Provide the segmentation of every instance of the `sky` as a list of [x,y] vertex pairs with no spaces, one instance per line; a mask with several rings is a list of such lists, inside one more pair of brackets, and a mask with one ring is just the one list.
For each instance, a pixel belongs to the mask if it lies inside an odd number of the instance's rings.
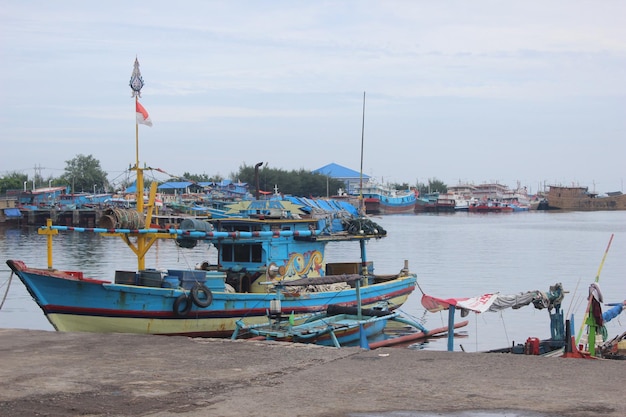
[[532,193],[546,185],[581,185],[598,192],[625,190],[626,170],[626,1],[588,1],[566,0],[509,2],[484,0],[412,1],[105,1],[0,1],[0,176],[15,172],[46,177],[62,175],[67,161],[79,155],[93,155],[113,183],[126,179],[129,166],[135,164],[135,108],[129,83],[136,57],[145,83],[140,99],[154,125],[138,127],[140,163],[180,176],[185,173],[229,176],[244,165],[253,166],[260,161],[277,170],[314,170],[333,162],[359,172],[363,147],[363,172],[382,182],[417,184],[434,178],[447,184],[496,182],[510,187],[527,186]]

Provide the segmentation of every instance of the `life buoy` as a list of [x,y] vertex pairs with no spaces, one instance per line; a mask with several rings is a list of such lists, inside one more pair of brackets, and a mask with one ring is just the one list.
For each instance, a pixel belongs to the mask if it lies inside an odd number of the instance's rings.
[[[185,294],[180,294],[182,295],[178,296],[174,302],[173,307],[174,314],[179,317],[183,317],[187,315],[191,309],[193,304],[191,299]],[[183,307],[181,311],[181,309],[181,303]]]
[[[212,302],[212,292],[205,284],[197,283],[192,288],[190,292],[191,299],[193,300],[193,303],[202,308],[208,307]],[[199,295],[203,293],[205,295]]]

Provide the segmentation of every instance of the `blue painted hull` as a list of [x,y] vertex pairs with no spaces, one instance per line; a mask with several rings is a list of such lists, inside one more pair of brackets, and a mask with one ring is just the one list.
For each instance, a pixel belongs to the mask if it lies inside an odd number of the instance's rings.
[[[22,281],[55,329],[62,331],[112,332],[220,337],[230,336],[236,327],[235,322],[242,318],[246,324],[265,323],[271,300],[276,298],[276,293],[231,293],[223,291],[212,291],[212,303],[203,309],[194,304],[188,313],[181,316],[174,311],[174,305],[177,298],[184,294],[189,295],[188,290],[148,287],[119,284],[93,279],[77,277],[70,273],[29,268],[20,261],[6,261]],[[282,310],[299,315],[324,311],[329,304],[356,305],[356,290],[351,288],[337,291],[285,294],[281,296]],[[372,306],[386,300],[392,308],[400,306],[415,288],[417,278],[411,273],[405,277],[361,287],[362,307]]]

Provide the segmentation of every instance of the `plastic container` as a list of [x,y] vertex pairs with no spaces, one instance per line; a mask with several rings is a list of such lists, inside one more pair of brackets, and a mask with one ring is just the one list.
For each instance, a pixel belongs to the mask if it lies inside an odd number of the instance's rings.
[[154,287],[162,287],[163,278],[163,274],[161,271],[153,270],[143,270],[145,271],[140,271],[139,276],[139,285],[143,286]]
[[167,275],[169,276],[165,276],[163,280],[162,287],[167,288],[179,288],[180,286],[180,280],[177,276],[173,276]]
[[185,289],[190,290],[196,283],[200,283],[205,284],[207,277],[207,271],[201,270],[169,270],[168,273],[169,276],[177,276],[180,280],[180,285]]
[[137,276],[136,272],[132,271],[115,271],[115,284],[137,285]]
[[216,271],[206,271],[206,278],[205,285],[212,291],[221,292],[225,292],[225,286],[226,274],[222,272]]

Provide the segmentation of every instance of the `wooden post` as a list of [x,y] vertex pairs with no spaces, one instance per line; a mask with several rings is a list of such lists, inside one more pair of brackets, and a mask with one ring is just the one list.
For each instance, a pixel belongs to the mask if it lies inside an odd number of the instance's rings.
[[454,304],[449,306],[448,328],[448,349],[446,350],[451,351],[450,352],[454,350],[454,325],[455,317],[454,319],[455,312],[455,308]]
[[46,226],[38,229],[38,234],[43,235],[47,235],[47,259],[48,269],[53,269],[53,254],[52,237],[58,234],[58,230],[52,228],[52,219],[48,218],[46,222]]

